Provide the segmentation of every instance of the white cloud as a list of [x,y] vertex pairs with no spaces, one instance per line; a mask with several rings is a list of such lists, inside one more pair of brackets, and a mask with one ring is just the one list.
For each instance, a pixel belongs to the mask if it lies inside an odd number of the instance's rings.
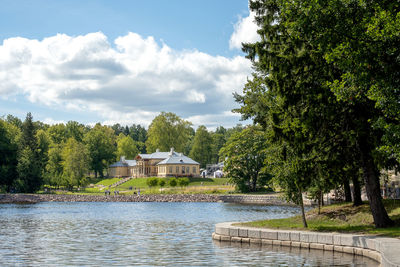
[[250,12],[250,14],[246,17],[239,17],[239,19],[234,26],[234,31],[230,38],[229,43],[230,50],[231,49],[241,49],[242,47],[242,43],[249,43],[259,41],[260,39],[259,35],[257,33],[258,27],[254,21],[255,12]]
[[22,95],[32,102],[60,110],[65,109],[96,114],[103,123],[112,124],[118,122],[123,124],[140,123],[146,125],[161,111],[172,111],[184,118],[195,118],[204,125],[210,119],[202,119],[217,116],[221,124],[225,125],[224,116],[235,106],[232,93],[241,91],[251,71],[251,63],[243,57],[228,58],[220,56],[213,56],[197,51],[176,51],[164,44],[157,43],[152,36],[145,38],[135,33],[129,33],[116,39],[113,46],[103,33],[97,32],[76,37],[60,34],[40,40],[35,40],[18,37],[6,39],[0,47],[0,97],[12,97],[16,95]]
[[44,119],[43,122],[43,123],[51,125],[59,124],[64,123],[62,124],[66,124],[66,121],[62,120],[55,120],[52,118],[48,117]]

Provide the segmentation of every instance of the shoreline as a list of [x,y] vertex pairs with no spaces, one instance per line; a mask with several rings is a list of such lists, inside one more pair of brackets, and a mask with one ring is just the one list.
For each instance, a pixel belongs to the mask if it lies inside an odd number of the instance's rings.
[[283,230],[263,228],[247,227],[237,226],[230,222],[216,224],[215,231],[212,235],[212,239],[222,242],[227,242],[257,244],[263,246],[277,246],[294,247],[307,250],[313,249],[336,252],[345,253],[367,257],[378,262],[383,266],[400,266],[400,259],[398,256],[400,249],[400,239],[358,234],[351,234],[303,231],[293,230]]
[[221,202],[226,203],[249,204],[276,205],[291,205],[277,195],[223,195],[201,194],[153,194],[131,195],[107,195],[67,194],[0,194],[0,204],[13,203],[30,203],[32,204],[42,202]]

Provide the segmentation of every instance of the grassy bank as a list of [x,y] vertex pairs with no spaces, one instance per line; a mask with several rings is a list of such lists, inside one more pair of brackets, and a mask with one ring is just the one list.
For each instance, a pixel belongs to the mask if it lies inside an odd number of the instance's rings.
[[322,206],[320,214],[318,214],[318,209],[314,209],[306,213],[308,225],[308,229],[303,228],[301,216],[297,216],[289,218],[281,219],[263,220],[239,224],[244,226],[261,227],[267,228],[305,230],[316,231],[345,232],[381,235],[400,238],[400,200],[384,200],[384,203],[389,215],[395,222],[395,226],[393,227],[381,229],[376,229],[373,224],[373,219],[369,208],[369,204],[365,203],[358,207],[353,207],[351,203],[336,204],[323,207]]
[[[67,194],[104,194],[105,189],[109,189],[112,192],[116,190],[120,192],[120,194],[124,195],[128,194],[129,195],[136,191],[136,192],[140,189],[141,194],[223,194],[231,192],[235,189],[233,186],[228,184],[230,180],[227,178],[189,178],[189,185],[185,187],[175,186],[177,187],[171,187],[168,182],[170,178],[159,178],[159,180],[164,180],[166,184],[162,187],[158,186],[154,187],[149,187],[146,182],[150,178],[134,178],[116,187],[109,188],[109,186],[120,180],[122,178],[114,178],[104,179],[98,182],[91,188],[89,187],[79,191],[69,192]],[[54,192],[60,194],[66,193],[65,191]]]

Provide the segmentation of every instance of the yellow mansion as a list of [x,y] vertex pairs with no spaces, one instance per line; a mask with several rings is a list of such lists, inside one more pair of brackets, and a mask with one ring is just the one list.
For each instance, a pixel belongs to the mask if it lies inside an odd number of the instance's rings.
[[173,177],[188,176],[200,176],[200,164],[188,157],[180,153],[175,152],[173,148],[171,148],[170,152],[160,152],[157,148],[157,151],[151,154],[140,154],[136,156],[135,160],[127,160],[121,156],[121,160],[109,166],[109,175],[112,177],[148,177],[153,176],[164,177],[175,176]]

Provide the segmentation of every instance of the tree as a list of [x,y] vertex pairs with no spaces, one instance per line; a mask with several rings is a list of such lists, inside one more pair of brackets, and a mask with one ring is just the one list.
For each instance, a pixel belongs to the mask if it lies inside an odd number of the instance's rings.
[[46,174],[45,176],[47,184],[59,186],[63,185],[63,158],[62,154],[63,148],[61,144],[53,144],[50,148],[48,152],[48,159],[46,167]]
[[6,122],[0,119],[0,156],[1,154],[0,161],[0,189],[3,185],[6,191],[10,191],[12,185],[17,177],[17,158],[18,148],[16,143],[12,141],[12,136],[8,128],[12,126]]
[[205,168],[207,164],[211,162],[212,152],[212,146],[213,140],[210,134],[205,126],[202,125],[198,127],[198,128],[195,135],[193,145],[189,155],[190,155],[190,157],[199,162],[201,167]]
[[117,153],[116,151],[117,160],[119,160],[121,156],[124,156],[130,159],[132,159],[137,155],[139,154],[139,150],[136,145],[134,140],[129,136],[125,136],[125,135],[121,133],[118,137],[117,142]]
[[219,152],[221,148],[225,145],[227,139],[226,138],[226,129],[221,126],[222,127],[218,127],[214,133],[212,133],[212,140],[213,138],[212,145],[212,151],[211,162],[215,164],[220,162],[219,156]]
[[154,118],[148,129],[148,138],[146,142],[146,148],[148,153],[155,152],[157,148],[163,151],[168,151],[172,148],[175,148],[176,151],[183,151],[188,140],[189,132],[190,134],[191,123],[182,119],[175,114],[168,112],[161,112],[161,114]]
[[129,128],[129,134],[131,138],[135,141],[145,143],[147,139],[147,132],[145,128],[143,126],[134,124],[130,127]]
[[86,146],[84,144],[77,141],[73,138],[69,138],[66,143],[63,149],[62,154],[63,175],[65,183],[70,189],[74,186],[80,186],[84,185],[86,181],[85,178],[89,170],[89,164],[90,160],[89,153]]
[[40,163],[40,168],[42,171],[42,177],[44,177],[46,169],[46,167],[48,159],[48,152],[50,144],[50,140],[47,134],[44,130],[41,129],[37,131],[36,136],[37,141],[38,145],[37,151],[39,163]]
[[111,128],[106,126],[102,126],[98,123],[97,125],[86,134],[84,138],[84,142],[89,152],[90,162],[90,169],[95,172],[95,176],[97,179],[97,175],[100,174],[100,177],[103,177],[103,171],[115,158],[115,137],[114,132]]
[[65,125],[62,123],[58,124],[56,124],[49,127],[47,130],[48,135],[50,139],[53,144],[60,144],[64,142],[65,143],[68,138],[67,133],[67,131]]
[[266,158],[266,148],[267,140],[264,132],[257,126],[249,126],[241,132],[234,133],[228,140],[225,146],[221,149],[220,153],[221,157],[226,158],[224,169],[228,176],[241,192],[247,192],[249,191],[253,192],[260,188],[264,187],[266,183],[271,177],[264,169],[264,162]]
[[[244,45],[244,50],[253,62],[255,70],[253,80],[248,82],[244,96],[235,96],[243,105],[240,111],[248,117],[253,117],[271,132],[275,144],[280,145],[282,153],[286,154],[285,160],[293,173],[288,173],[287,177],[292,177],[300,192],[319,180],[315,175],[312,180],[304,182],[301,176],[308,169],[315,174],[317,169],[328,170],[324,165],[329,166],[343,154],[337,153],[337,143],[346,138],[352,141],[350,145],[358,148],[364,178],[374,220],[376,227],[385,227],[392,223],[383,206],[380,195],[376,164],[373,155],[381,136],[370,124],[381,115],[379,110],[365,93],[365,88],[371,88],[369,82],[374,81],[374,76],[366,76],[362,69],[369,69],[364,58],[370,58],[371,54],[366,53],[364,33],[369,31],[365,26],[375,18],[367,17],[377,13],[372,11],[377,5],[370,5],[363,1],[304,1],[262,0],[250,2],[250,8],[258,14],[255,19],[260,28],[261,41]],[[317,163],[310,166],[304,159]]]
[[38,190],[42,184],[43,179],[42,162],[40,158],[38,142],[36,136],[36,131],[31,113],[28,113],[25,120],[22,125],[21,140],[21,147],[19,151],[17,170],[18,172],[18,178],[16,182],[17,189],[22,192],[27,192],[32,193]]
[[82,142],[85,132],[85,126],[75,121],[68,121],[68,122],[65,126],[65,132],[66,138],[73,138],[79,142]]

